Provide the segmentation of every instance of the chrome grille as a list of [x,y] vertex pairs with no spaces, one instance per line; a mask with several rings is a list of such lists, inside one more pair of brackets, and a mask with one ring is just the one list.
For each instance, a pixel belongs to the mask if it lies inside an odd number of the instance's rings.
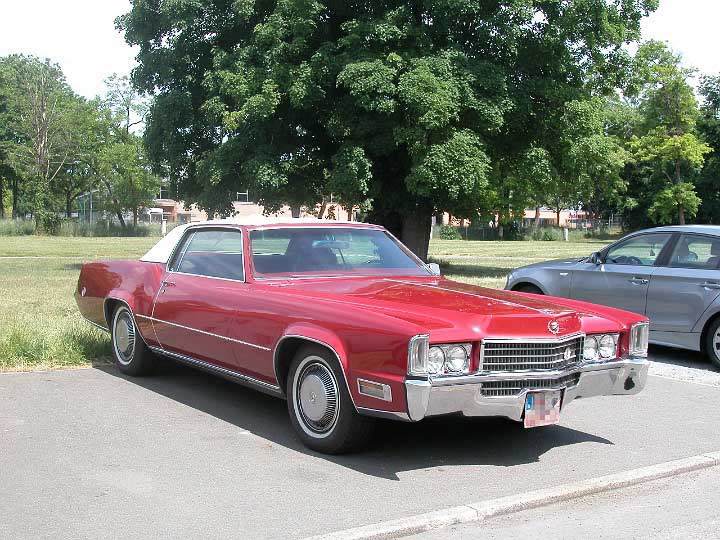
[[512,371],[535,370],[552,370],[563,369],[573,366],[579,362],[582,354],[583,336],[576,336],[568,339],[555,341],[526,341],[484,340],[482,346],[481,371]]
[[493,381],[482,383],[481,390],[482,395],[486,397],[510,397],[515,396],[526,390],[537,390],[567,387],[572,387],[578,384],[580,377],[580,373],[576,373],[569,375],[552,379],[537,379]]

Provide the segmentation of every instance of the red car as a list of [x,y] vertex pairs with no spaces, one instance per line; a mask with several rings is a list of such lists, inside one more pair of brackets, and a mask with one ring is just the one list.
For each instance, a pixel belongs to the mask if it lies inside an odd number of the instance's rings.
[[131,376],[149,374],[160,357],[169,357],[286,399],[292,424],[307,447],[333,454],[354,449],[368,437],[375,417],[414,421],[435,415],[494,416],[521,421],[528,427],[557,423],[561,410],[576,397],[638,393],[647,379],[647,318],[624,311],[570,300],[488,289],[450,281],[439,276],[435,265],[424,264],[382,227],[368,224],[296,220],[270,223],[260,219],[247,223],[208,222],[176,227],[140,260],[94,262],[83,265],[75,297],[83,317],[111,333],[114,356],[120,371]]

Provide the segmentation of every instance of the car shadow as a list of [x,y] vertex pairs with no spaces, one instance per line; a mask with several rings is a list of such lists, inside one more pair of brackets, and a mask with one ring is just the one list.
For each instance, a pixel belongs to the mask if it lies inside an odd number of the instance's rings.
[[545,453],[554,448],[588,442],[611,445],[611,441],[592,434],[562,426],[551,426],[541,429],[525,430],[521,424],[501,419],[478,419],[454,417],[431,418],[418,423],[407,423],[384,420],[379,421],[373,438],[364,450],[350,455],[332,456],[317,453],[305,447],[296,436],[290,423],[285,401],[196,370],[169,361],[163,363],[154,377],[134,378],[124,376],[113,366],[99,364],[94,367],[110,375],[118,377],[248,431],[270,442],[297,452],[321,458],[361,473],[386,479],[399,480],[398,473],[405,471],[459,465],[488,465],[508,467],[535,462]]
[[681,349],[656,345],[649,345],[648,359],[655,362],[669,365],[673,365],[701,370],[711,372],[718,372],[720,370],[712,364],[708,358],[703,353]]

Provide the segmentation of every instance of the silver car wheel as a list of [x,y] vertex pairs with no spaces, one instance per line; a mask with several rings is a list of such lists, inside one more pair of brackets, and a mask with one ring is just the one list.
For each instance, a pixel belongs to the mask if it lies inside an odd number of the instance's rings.
[[720,358],[720,327],[715,333],[713,337],[712,346],[713,344],[713,353],[714,353],[716,357]]
[[332,371],[319,356],[309,356],[303,360],[296,371],[293,383],[295,412],[303,431],[314,438],[326,438],[332,431],[337,423],[340,405],[337,381]]
[[123,365],[127,365],[131,363],[133,359],[135,350],[136,332],[134,322],[131,314],[128,309],[122,308],[117,311],[113,323],[113,346],[116,357],[119,363]]

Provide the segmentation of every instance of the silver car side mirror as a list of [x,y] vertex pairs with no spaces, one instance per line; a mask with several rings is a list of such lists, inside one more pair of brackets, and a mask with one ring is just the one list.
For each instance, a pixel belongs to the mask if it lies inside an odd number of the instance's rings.
[[440,276],[441,272],[439,264],[435,263],[427,263],[425,266],[431,273],[432,274],[436,276]]
[[595,252],[590,255],[589,260],[590,263],[598,265],[602,264],[602,257],[600,253],[599,252]]

